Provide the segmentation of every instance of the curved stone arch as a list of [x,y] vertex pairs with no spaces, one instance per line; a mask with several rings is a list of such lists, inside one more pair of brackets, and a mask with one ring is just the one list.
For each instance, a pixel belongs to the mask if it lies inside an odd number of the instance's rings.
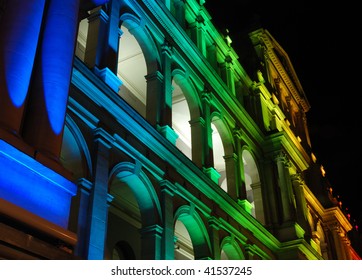
[[144,24],[144,22],[137,16],[128,11],[120,15],[120,19],[119,28],[124,25],[129,31],[136,39],[141,48],[145,58],[147,69],[147,73],[153,73],[159,70],[160,64],[161,66],[159,51],[153,37]]
[[190,114],[191,120],[198,118],[201,116],[201,102],[197,89],[192,80],[192,79],[186,71],[179,69],[181,68],[177,68],[172,70],[172,80],[177,83],[177,84],[181,89],[186,99]]
[[220,112],[214,110],[211,114],[211,120],[212,124],[214,124],[218,131],[222,140],[223,147],[225,152],[225,155],[230,155],[234,153],[234,144],[232,130],[231,132],[230,128]]
[[232,133],[221,113],[217,111],[213,111],[210,116],[211,120],[212,130],[212,143],[213,151],[214,167],[218,172],[220,174],[219,183],[220,186],[233,197],[236,198],[236,172],[235,174],[236,166],[236,159],[234,155],[234,146]]
[[225,259],[232,260],[240,260],[245,259],[245,257],[240,247],[234,238],[227,236],[222,241],[220,246],[221,250],[220,257],[221,255],[221,260]]
[[244,175],[246,194],[246,198],[253,207],[251,209],[251,214],[258,220],[263,224],[265,223],[265,219],[263,203],[261,183],[260,179],[259,170],[255,156],[248,146],[243,146],[241,150],[241,154],[242,158]]
[[194,259],[206,259],[210,258],[211,254],[210,245],[210,241],[206,227],[201,218],[194,208],[187,205],[184,205],[179,207],[175,213],[174,218],[174,226],[177,220],[181,221],[186,228],[191,239],[192,244],[194,252]]
[[73,119],[68,115],[66,115],[65,123],[62,142],[61,155],[60,159],[64,167],[71,172],[72,172],[74,180],[81,178],[86,178],[88,179],[92,177],[92,162],[90,153],[86,142],[81,131]]
[[176,147],[180,149],[186,156],[194,161],[198,166],[202,166],[201,162],[202,162],[200,150],[202,142],[201,138],[202,130],[202,126],[200,123],[200,99],[197,90],[189,76],[189,75],[180,69],[174,69],[171,74],[172,78],[173,93],[172,96],[172,127],[178,136],[176,143]]
[[[120,30],[117,71],[117,77],[121,80],[121,84],[119,88],[118,94],[143,117],[147,119],[150,123],[155,123],[154,117],[153,111],[156,110],[154,100],[154,96],[156,89],[161,88],[162,84],[160,65],[160,53],[154,38],[149,31],[142,20],[135,16],[129,9],[120,16],[119,26]],[[148,94],[150,92],[153,94]]]
[[127,241],[121,240],[114,245],[114,246],[112,250],[112,258],[110,259],[117,260],[135,260],[136,258],[134,251],[132,247]]
[[160,223],[162,219],[161,210],[160,204],[155,190],[151,182],[145,173],[141,169],[140,165],[127,162],[121,162],[114,167],[110,172],[109,187],[109,193],[112,195],[117,193],[116,187],[112,183],[116,180],[126,184],[131,190],[137,202],[140,211],[142,227],[146,227],[155,225]]

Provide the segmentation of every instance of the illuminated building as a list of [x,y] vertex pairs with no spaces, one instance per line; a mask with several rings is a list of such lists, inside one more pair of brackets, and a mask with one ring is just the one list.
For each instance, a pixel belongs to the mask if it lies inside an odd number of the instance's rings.
[[2,1],[0,19],[0,218],[0,258],[13,259],[361,259],[347,236],[353,227],[333,197],[321,168],[311,150],[306,115],[310,106],[287,54],[267,30],[259,29],[250,33],[254,62],[247,71],[240,62],[227,34],[221,34],[213,24],[202,0],[97,0],[14,0]]

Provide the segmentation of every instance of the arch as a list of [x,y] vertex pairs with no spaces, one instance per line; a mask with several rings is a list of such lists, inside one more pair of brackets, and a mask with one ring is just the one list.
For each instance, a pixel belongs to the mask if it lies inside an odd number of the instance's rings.
[[[187,72],[179,68],[175,68],[172,72],[172,76],[173,82],[174,82],[179,86],[182,91],[181,93],[183,94],[187,102],[191,118],[192,119],[199,118],[200,116],[201,101],[200,101],[197,89],[192,81],[192,80]],[[180,101],[177,98],[177,93],[174,93],[172,97],[176,99],[176,101]]]
[[243,147],[242,152],[242,160],[243,164],[246,194],[247,199],[252,206],[251,211],[252,216],[253,216],[262,223],[264,224],[265,222],[264,209],[263,205],[261,185],[259,173],[257,165],[252,152],[247,147]]
[[176,141],[176,145],[185,155],[191,159],[193,159],[192,152],[192,134],[197,132],[191,132],[190,122],[194,120],[199,120],[200,116],[200,101],[197,94],[197,91],[192,82],[188,76],[185,72],[179,69],[175,69],[172,73],[173,80],[172,81],[173,90],[172,99],[172,127],[179,136]]
[[80,130],[76,124],[70,116],[66,115],[62,144],[60,159],[61,162],[64,167],[73,174],[74,180],[81,178],[87,178],[92,176],[92,162],[89,150],[86,142]]
[[127,162],[123,162],[116,165],[112,170],[110,174],[109,187],[109,193],[115,197],[115,199],[123,197],[119,189],[125,184],[129,187],[137,202],[141,217],[142,226],[144,227],[151,226],[158,223],[161,218],[161,207],[156,193],[150,181],[145,173],[141,169],[140,164],[135,164]]
[[141,48],[145,58],[147,67],[147,72],[152,73],[159,70],[160,60],[160,56],[157,48],[153,38],[150,33],[142,22],[140,18],[128,12],[120,15],[120,27],[125,26],[129,31],[136,39]]
[[184,206],[179,207],[176,212],[174,216],[174,224],[176,225],[178,219],[185,227],[191,239],[194,255],[195,259],[206,259],[210,257],[210,242],[209,237],[207,233],[207,230],[201,218],[194,208],[187,205],[182,205]]
[[147,82],[146,77],[149,73],[154,74],[159,70],[160,60],[159,52],[152,37],[145,27],[140,19],[127,11],[120,16],[120,31],[121,35],[119,41],[117,75],[123,83],[120,87],[119,95],[141,115],[146,118],[147,94]]
[[135,254],[130,244],[127,242],[123,240],[119,241],[118,241],[113,248],[112,253],[112,259],[115,260],[135,260],[136,258]]
[[[219,181],[219,185],[228,193],[230,188],[235,188],[235,184],[231,184],[234,186],[228,186],[228,177],[233,172],[226,170],[228,169],[224,158],[233,158],[234,151],[233,150],[233,140],[232,135],[229,128],[223,119],[221,114],[217,111],[211,112],[212,137],[212,143],[213,153],[214,167],[220,175]],[[233,166],[235,169],[235,162]],[[235,182],[233,179],[231,182]]]
[[238,260],[245,259],[244,255],[241,249],[235,239],[229,236],[227,236],[222,240],[220,248],[221,248],[221,252],[220,257],[221,255],[221,260]]

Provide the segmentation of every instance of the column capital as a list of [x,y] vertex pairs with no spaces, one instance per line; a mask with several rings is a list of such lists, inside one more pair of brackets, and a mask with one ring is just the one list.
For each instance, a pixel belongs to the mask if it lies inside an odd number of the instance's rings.
[[176,186],[168,180],[161,180],[159,183],[159,184],[161,188],[161,192],[167,193],[168,194],[172,196],[174,196],[175,193],[177,189],[177,186]]
[[205,125],[205,121],[203,117],[198,117],[200,118],[190,120],[189,123],[191,126],[197,125],[201,125],[203,126]]
[[212,216],[211,215],[208,219],[209,226],[217,230],[220,230],[221,226],[220,222],[216,217]]
[[90,181],[85,178],[80,178],[75,182],[77,186],[81,188],[81,190],[86,192],[89,193],[90,193],[93,185],[91,181]]
[[111,136],[111,135],[102,128],[99,127],[93,130],[94,141],[97,142],[101,143],[110,149],[113,145],[112,143],[116,140]]
[[241,140],[243,135],[243,133],[241,129],[239,128],[234,128],[232,131],[233,137],[239,139],[237,140]]
[[88,22],[91,22],[100,18],[101,19],[105,22],[107,22],[109,19],[109,17],[105,10],[101,9],[103,8],[93,9],[88,19]]
[[173,48],[171,44],[172,43],[170,43],[166,40],[165,39],[161,46],[161,50],[162,54],[167,54],[170,58],[173,54]]
[[162,82],[164,79],[164,75],[159,71],[155,71],[155,72],[148,74],[145,76],[146,81],[149,82],[147,81],[157,80]]
[[203,101],[209,103],[211,103],[212,97],[212,95],[210,91],[206,90],[204,90],[201,95],[202,102]]
[[144,227],[143,227],[138,231],[140,232],[142,236],[147,235],[155,235],[162,236],[163,230],[164,229],[160,226],[156,224],[152,225],[151,225]]

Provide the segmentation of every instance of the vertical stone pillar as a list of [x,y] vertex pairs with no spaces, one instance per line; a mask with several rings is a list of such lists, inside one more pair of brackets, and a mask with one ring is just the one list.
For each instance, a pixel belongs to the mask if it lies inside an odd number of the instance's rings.
[[118,65],[118,55],[120,34],[119,25],[119,13],[121,1],[116,1],[110,0],[107,7],[105,6],[95,10],[89,17],[89,30],[87,38],[87,42],[85,56],[84,60],[87,65],[94,70],[95,74],[101,78],[112,90],[118,93],[119,87],[122,83],[120,79],[117,77]]
[[78,27],[79,0],[49,0],[43,20],[42,36],[38,46],[38,50],[33,73],[32,83],[29,92],[29,97],[24,121],[23,134],[25,141],[37,150],[37,159],[49,167],[53,168],[53,161],[58,163],[61,148],[64,124],[71,76],[73,58]]
[[233,137],[235,148],[235,170],[236,168],[235,175],[235,194],[237,198],[237,199],[244,200],[247,198],[246,191],[245,176],[244,165],[242,160],[241,141],[242,137],[242,133],[240,129],[234,129],[233,132]]
[[259,182],[252,184],[249,186],[252,188],[254,200],[254,208],[255,218],[260,222],[263,224],[265,224],[264,210],[262,194],[261,187],[261,183]]
[[202,136],[203,158],[203,164],[205,168],[213,167],[214,164],[213,153],[212,132],[211,123],[210,109],[211,105],[211,97],[210,93],[204,91],[201,96],[202,108],[203,118],[205,122],[204,123],[204,127],[202,132]]
[[171,67],[172,59],[172,47],[166,40],[162,46],[161,54],[162,66],[162,73],[157,71],[146,76],[147,84],[147,106],[146,119],[153,125],[154,125],[161,134],[172,143],[175,144],[178,136],[172,129],[172,94],[173,90],[172,83]]
[[[214,162],[213,147],[212,138],[211,117],[211,99],[212,97],[210,93],[204,90],[201,97],[203,122],[200,122],[200,124],[203,124],[201,128],[201,139],[197,140],[201,142],[201,149],[202,151],[201,160],[204,173],[210,178],[217,184],[219,184],[219,179],[221,175],[217,171],[214,166]],[[196,140],[194,135],[192,135],[193,141],[191,142],[195,143],[194,139]],[[194,144],[193,145],[193,151],[195,148]]]
[[95,158],[94,159],[94,182],[90,197],[89,206],[90,211],[88,218],[88,223],[89,231],[87,257],[88,259],[97,260],[104,258],[105,246],[107,231],[108,205],[109,197],[108,190],[109,168],[109,156],[111,147],[111,143],[113,140],[103,129],[97,128],[94,132]]
[[[160,260],[162,255],[161,253],[163,232],[162,228],[158,225],[152,225],[150,226],[144,227],[140,230],[141,236],[141,251],[142,259],[145,260]],[[173,241],[172,239],[172,243],[173,245]]]
[[278,186],[280,191],[280,195],[282,207],[283,222],[287,222],[292,221],[294,217],[293,208],[293,202],[294,198],[291,189],[291,180],[289,172],[287,168],[288,163],[288,159],[284,153],[280,153],[274,158],[277,166],[278,176]]
[[205,57],[207,56],[206,51],[205,33],[204,29],[205,23],[204,17],[203,19],[202,15],[198,15],[193,23],[192,22],[189,26],[191,33],[191,38],[192,40],[196,45],[200,51]]
[[147,95],[146,118],[149,123],[155,127],[162,126],[161,122],[161,118],[163,107],[162,95],[163,89],[164,76],[160,71],[156,71],[145,76],[147,84]]
[[185,1],[183,0],[172,0],[174,1],[175,13],[175,17],[178,22],[182,28],[185,28],[186,24],[185,23]]
[[87,258],[87,245],[86,241],[88,232],[87,231],[88,213],[90,196],[92,188],[92,183],[82,177],[77,183],[79,190],[79,197],[80,195],[79,201],[77,227],[77,231],[78,241],[77,245],[75,249],[75,255],[82,258]]
[[232,60],[230,56],[227,56],[225,59],[224,63],[222,65],[222,69],[221,67],[222,73],[222,77],[227,86],[235,97],[235,88],[233,71],[232,64],[233,64]]
[[298,173],[291,176],[293,189],[294,191],[296,203],[296,213],[297,221],[300,225],[310,237],[312,233],[308,222],[308,212],[306,200],[304,194],[304,185],[301,176],[302,175]]
[[236,153],[232,153],[234,154],[224,156],[226,170],[227,178],[227,191],[230,196],[236,201],[239,197],[239,192],[240,184],[239,186],[240,177],[238,173],[238,157]]
[[191,134],[192,140],[191,138],[192,146],[192,160],[199,168],[203,168],[204,166],[204,152],[205,148],[203,146],[204,142],[203,141],[204,133],[205,121],[202,117],[198,117],[200,118],[194,119],[189,122],[191,127]]
[[207,58],[209,62],[216,71],[218,65],[217,60],[217,50],[215,42],[207,47]]
[[343,231],[338,224],[337,226],[337,224],[333,226],[332,233],[334,244],[335,250],[336,248],[337,259],[340,260],[346,260],[346,254],[345,249],[342,243],[343,233]]
[[41,25],[45,4],[45,0],[14,0],[5,2],[4,11],[0,19],[0,116],[0,138],[5,138],[5,140],[17,146],[13,141],[17,141],[20,134],[26,100],[33,68],[40,32]]
[[172,127],[172,90],[173,92],[172,83],[171,69],[172,57],[172,47],[166,40],[162,46],[161,53],[162,64],[163,82],[163,89],[161,93],[161,101],[160,99],[161,104],[158,106],[161,106],[159,113],[161,118],[158,120],[158,123],[161,127],[166,125]]
[[220,240],[219,234],[220,226],[218,220],[214,217],[210,217],[208,221],[209,223],[209,232],[211,244],[212,254],[214,260],[219,260],[221,259]]
[[176,187],[170,182],[166,180],[162,180],[160,183],[161,189],[161,203],[163,222],[162,245],[162,251],[161,258],[165,260],[174,260],[174,219],[173,212],[174,214],[173,198]]

